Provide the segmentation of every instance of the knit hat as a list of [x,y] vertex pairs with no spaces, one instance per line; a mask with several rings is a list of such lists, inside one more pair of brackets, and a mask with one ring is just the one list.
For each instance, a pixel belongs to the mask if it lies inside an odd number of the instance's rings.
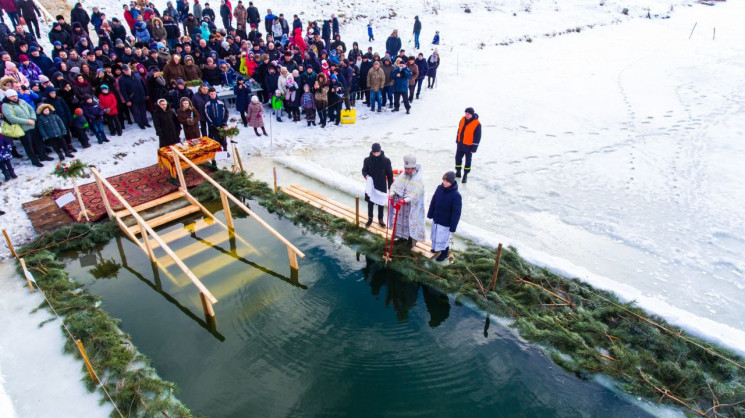
[[475,112],[474,108],[470,107],[468,107],[465,109],[465,113],[470,113],[468,114],[474,115],[475,113]]
[[9,97],[7,98],[13,97],[17,97],[18,95],[18,94],[15,90],[11,89],[9,89],[5,91],[5,97]]
[[28,57],[26,55],[22,54],[18,56],[19,60],[19,62],[23,63],[24,62],[29,61]]
[[109,90],[109,86],[106,84],[102,84],[100,87],[101,90]]
[[40,75],[38,79],[41,84],[49,82],[49,78],[48,77],[44,75]]
[[404,156],[404,168],[416,168],[416,157],[412,156]]
[[256,103],[259,101],[258,97],[255,95],[254,94],[251,98],[251,102]]
[[443,179],[444,180],[451,184],[455,182],[455,173],[451,171],[449,171],[444,174]]
[[33,52],[38,51],[38,48],[36,46],[32,46],[29,48],[29,52]]
[[378,143],[374,143],[371,148],[372,152],[381,152],[381,145]]
[[60,46],[61,48],[62,44],[60,41],[54,41],[53,45],[56,46]]
[[80,108],[76,108],[78,109],[75,109],[74,113],[79,116],[82,116],[83,112],[84,111]]

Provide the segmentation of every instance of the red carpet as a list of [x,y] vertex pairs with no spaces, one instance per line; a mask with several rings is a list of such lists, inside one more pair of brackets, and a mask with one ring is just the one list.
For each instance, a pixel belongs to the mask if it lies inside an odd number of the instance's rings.
[[[178,187],[169,181],[169,174],[156,164],[151,166],[107,178],[109,182],[126,201],[133,207],[177,191]],[[93,214],[89,216],[91,221],[96,221],[108,216],[97,186],[96,181],[78,186],[86,209]],[[184,174],[187,185],[190,188],[201,184],[203,178],[193,170],[188,170]],[[61,208],[70,215],[76,221],[80,210],[77,200],[68,204]],[[107,192],[114,212],[125,208]],[[55,189],[52,193],[52,197],[56,199],[74,189]],[[201,168],[209,174],[212,170]],[[87,222],[83,216],[79,222]]]

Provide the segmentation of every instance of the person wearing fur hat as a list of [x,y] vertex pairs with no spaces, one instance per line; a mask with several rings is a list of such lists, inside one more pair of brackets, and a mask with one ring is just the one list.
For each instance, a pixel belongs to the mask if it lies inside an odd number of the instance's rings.
[[415,241],[422,241],[426,240],[424,204],[424,185],[421,165],[417,164],[415,156],[404,156],[404,172],[398,175],[390,188],[392,194],[391,203],[395,211],[388,211],[389,223],[393,222],[396,212],[395,238],[408,239],[411,246],[415,246]]
[[366,228],[372,224],[374,206],[378,204],[378,222],[381,227],[386,226],[383,220],[383,215],[384,207],[387,203],[388,191],[394,180],[392,170],[391,161],[385,156],[379,143],[373,143],[369,156],[364,159],[362,170],[362,174],[366,181],[366,188],[365,199],[368,203],[368,219],[366,223]]
[[[481,133],[481,127],[478,115],[471,106],[465,109],[465,114],[461,119],[458,129],[456,139],[457,148],[455,159],[456,177],[461,178],[461,169],[464,168],[462,180],[462,183],[467,183],[467,178],[471,170],[472,154],[476,153],[478,147],[480,143]],[[465,155],[465,167],[461,166]]]
[[61,161],[66,157],[71,158],[75,157],[68,147],[64,137],[67,133],[67,129],[64,123],[59,116],[54,113],[54,108],[48,104],[42,104],[37,109],[37,129],[43,141],[54,149]]
[[18,138],[23,146],[27,157],[31,160],[33,165],[39,167],[43,167],[42,161],[52,161],[54,160],[46,155],[46,148],[42,140],[34,131],[36,124],[37,115],[32,106],[23,100],[19,100],[18,93],[12,89],[5,90],[5,98],[3,99],[2,112],[4,118],[7,123],[19,125],[24,133]]
[[448,257],[449,251],[449,243],[451,234],[455,232],[461,215],[462,207],[462,198],[458,190],[458,186],[454,172],[450,171],[443,174],[442,183],[437,188],[430,202],[427,218],[432,220],[432,226],[430,235],[432,244],[432,252],[440,252],[437,261],[443,261]]

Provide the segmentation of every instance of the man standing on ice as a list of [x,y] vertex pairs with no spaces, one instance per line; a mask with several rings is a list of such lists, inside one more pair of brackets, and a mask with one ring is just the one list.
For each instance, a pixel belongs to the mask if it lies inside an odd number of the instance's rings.
[[438,186],[431,200],[427,216],[428,218],[433,220],[431,231],[432,252],[440,251],[440,255],[435,259],[438,261],[443,261],[448,257],[449,251],[449,244],[451,233],[455,232],[461,215],[462,207],[462,198],[458,190],[458,185],[455,179],[455,173],[449,171],[443,175],[442,184]]
[[388,212],[389,224],[393,222],[395,212],[397,212],[395,227],[395,238],[408,239],[412,247],[419,241],[426,240],[424,209],[424,185],[421,173],[421,165],[417,164],[415,156],[404,156],[404,172],[397,177],[390,188],[392,195],[391,206],[396,210]]
[[368,157],[364,159],[362,173],[366,180],[366,188],[365,199],[368,203],[368,219],[366,223],[366,228],[372,224],[374,206],[378,204],[378,222],[381,227],[386,228],[383,219],[384,206],[387,204],[388,190],[393,182],[393,175],[391,161],[384,154],[379,143],[374,143]]
[[455,166],[456,170],[455,177],[461,178],[462,160],[465,155],[465,166],[462,178],[462,183],[466,184],[471,168],[472,154],[476,152],[480,142],[481,134],[481,126],[476,113],[472,107],[465,108],[465,113],[460,122],[456,137],[457,149],[455,159]]

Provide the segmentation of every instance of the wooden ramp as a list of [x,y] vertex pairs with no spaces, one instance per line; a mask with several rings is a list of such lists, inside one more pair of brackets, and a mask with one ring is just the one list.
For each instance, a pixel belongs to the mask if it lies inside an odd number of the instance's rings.
[[[336,217],[344,219],[354,224],[364,227],[365,218],[360,218],[358,210],[344,205],[312,191],[297,185],[291,185],[280,190],[290,196],[307,203]],[[413,252],[420,254],[427,258],[432,258],[437,254],[431,252],[431,241],[417,242],[416,246],[413,248]],[[371,226],[366,228],[367,231],[385,238],[386,234],[386,229],[381,227],[375,221]],[[389,229],[388,234],[392,233]]]
[[21,204],[23,208],[30,220],[35,231],[40,234],[47,232],[53,231],[61,227],[75,223],[71,217],[56,204],[55,200],[52,197],[48,196],[32,201]]

